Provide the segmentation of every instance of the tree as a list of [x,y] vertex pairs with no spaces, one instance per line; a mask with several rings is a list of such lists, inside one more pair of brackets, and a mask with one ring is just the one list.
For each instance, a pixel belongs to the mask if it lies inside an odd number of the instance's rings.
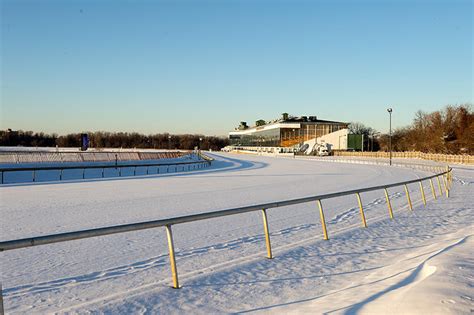
[[[180,135],[160,134],[144,135],[136,132],[132,133],[122,132],[115,133],[99,131],[88,133],[91,143],[91,147],[98,148],[147,148],[166,149],[170,148],[175,149],[191,150],[200,145],[202,149],[206,149],[219,150],[223,147],[229,144],[227,138],[211,137],[200,135],[194,135],[188,134]],[[80,133],[74,133],[61,136],[54,134],[50,135],[43,133],[34,133],[31,131],[0,131],[0,146],[32,146],[53,147],[57,145],[61,147],[80,147],[81,143],[81,137]],[[200,137],[202,140],[200,144]]]
[[375,131],[373,128],[365,126],[363,123],[357,122],[351,122],[348,127],[349,133],[352,134],[357,134],[372,135],[376,133],[376,129]]
[[[448,105],[444,109],[430,113],[419,111],[416,112],[413,122],[410,126],[395,130],[392,139],[393,148],[397,151],[419,151],[429,153],[459,154],[461,153],[474,154],[474,115],[470,104],[457,105],[459,106]],[[385,147],[384,138],[381,143],[383,149]]]
[[266,124],[266,121],[261,119],[260,119],[256,121],[255,124],[257,127],[260,126],[262,126]]

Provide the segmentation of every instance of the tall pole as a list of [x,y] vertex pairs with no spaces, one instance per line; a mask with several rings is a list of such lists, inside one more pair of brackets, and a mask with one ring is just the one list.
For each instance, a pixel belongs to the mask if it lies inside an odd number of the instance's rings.
[[389,161],[390,167],[392,164],[392,133],[391,120],[392,108],[388,108],[387,110],[389,114]]

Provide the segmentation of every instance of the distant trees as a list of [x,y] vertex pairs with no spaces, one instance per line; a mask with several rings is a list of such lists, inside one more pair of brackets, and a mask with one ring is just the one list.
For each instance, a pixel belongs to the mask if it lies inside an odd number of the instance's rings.
[[264,126],[266,123],[266,121],[261,119],[260,119],[256,121],[255,124],[257,127],[260,126]]
[[363,134],[368,136],[376,133],[376,130],[370,127],[365,126],[363,123],[357,122],[351,122],[348,127],[349,133],[354,134]]
[[[426,113],[422,111],[418,111],[415,115],[412,125],[402,128],[396,129],[392,135],[392,147],[394,151],[419,151],[427,153],[462,154],[474,154],[474,114],[470,104],[465,104],[456,106],[448,105],[444,109],[430,113]],[[388,134],[379,138],[379,142],[382,150],[388,151]]]
[[[228,139],[219,137],[187,134],[181,135],[172,135],[167,133],[159,134],[146,135],[138,133],[116,132],[106,132],[100,131],[88,133],[90,139],[91,147],[100,148],[145,148],[168,149],[176,149],[191,150],[197,146],[205,150],[219,150],[228,144]],[[80,147],[81,143],[80,133],[75,133],[59,136],[55,134],[35,133],[31,131],[0,131],[0,146],[36,146],[53,147],[57,145],[60,147]]]
[[3,146],[55,146],[57,137],[56,133],[51,135],[43,133],[44,132],[35,133],[32,131],[15,131],[9,130],[3,131],[3,129],[0,133],[0,145]]

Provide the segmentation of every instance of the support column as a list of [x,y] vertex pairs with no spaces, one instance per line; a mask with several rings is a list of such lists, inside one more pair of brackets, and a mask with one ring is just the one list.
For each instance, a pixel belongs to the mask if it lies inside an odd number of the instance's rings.
[[269,232],[267,215],[266,213],[266,209],[262,209],[263,222],[264,226],[264,230],[266,242],[267,254],[267,258],[271,259],[273,258],[272,255],[271,245]]
[[166,229],[168,242],[169,253],[171,270],[172,274],[173,286],[173,288],[178,289],[179,289],[178,275],[177,270],[175,258],[174,246],[172,232],[171,225],[166,225]]
[[385,187],[384,189],[385,195],[388,209],[390,217],[390,219],[394,219],[393,212],[390,200],[387,189]]

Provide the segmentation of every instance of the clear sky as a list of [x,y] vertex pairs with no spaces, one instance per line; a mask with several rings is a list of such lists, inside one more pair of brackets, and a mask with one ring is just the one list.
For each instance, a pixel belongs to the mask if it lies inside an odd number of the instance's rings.
[[473,1],[438,1],[265,1],[261,0],[169,1],[63,0],[1,1],[1,130],[6,128],[63,133],[101,130],[152,133],[201,133],[209,135],[225,135],[242,121],[269,120],[279,117],[282,112],[298,115],[315,115],[322,119],[345,121],[358,121],[384,132],[388,129],[387,107],[393,107],[393,126],[398,127],[410,124],[417,110],[434,111],[448,104],[473,103]]

